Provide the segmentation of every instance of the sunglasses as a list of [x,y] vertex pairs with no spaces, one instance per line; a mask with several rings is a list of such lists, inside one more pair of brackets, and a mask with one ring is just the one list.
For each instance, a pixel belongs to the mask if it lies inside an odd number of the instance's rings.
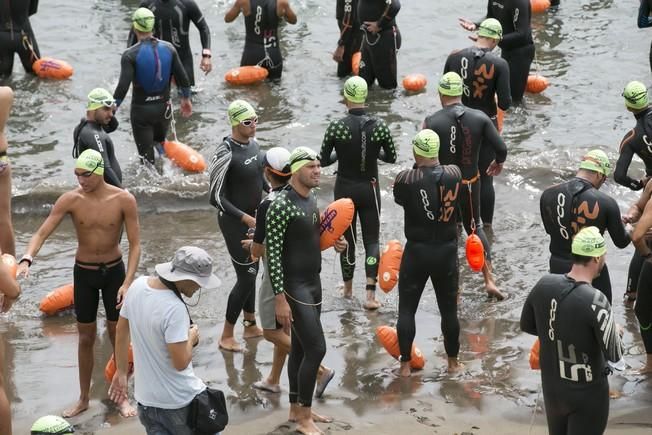
[[246,127],[251,127],[252,125],[256,125],[258,122],[258,117],[255,117],[253,118],[241,121],[240,120],[240,124]]

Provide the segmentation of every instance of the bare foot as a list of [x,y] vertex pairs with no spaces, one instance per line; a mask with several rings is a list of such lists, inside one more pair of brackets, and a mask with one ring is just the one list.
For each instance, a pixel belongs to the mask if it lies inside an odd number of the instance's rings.
[[263,330],[257,326],[256,325],[252,325],[252,326],[244,328],[243,338],[246,339],[255,338],[263,336]]
[[501,301],[505,299],[506,295],[499,290],[496,285],[492,282],[488,282],[485,286],[485,289],[489,297],[495,297],[497,300]]
[[465,368],[464,364],[460,363],[457,359],[449,359],[448,361],[448,365],[447,372],[450,374],[455,374],[461,372]]
[[324,434],[315,423],[312,419],[305,419],[297,423],[296,431],[305,435],[322,435]]
[[118,407],[120,414],[123,418],[127,418],[136,416],[137,414],[137,410],[130,404],[128,400],[124,400],[123,402],[118,405]]
[[639,375],[648,375],[652,374],[652,366],[646,364],[646,365],[642,367],[639,369],[633,371],[634,374]]
[[312,418],[314,422],[325,423],[330,423],[334,421],[335,420],[331,417],[323,416],[316,413],[317,412],[312,411],[311,414]]
[[381,306],[380,302],[374,299],[369,300],[368,298],[363,305],[363,309],[364,308],[371,311],[376,310]]
[[88,400],[79,400],[75,405],[75,406],[64,411],[62,414],[63,417],[68,418],[73,417],[85,411],[89,408],[89,404]]
[[410,363],[409,361],[407,362],[401,362],[400,364],[400,368],[398,372],[399,376],[404,377],[410,377],[412,372],[411,371]]
[[610,388],[609,393],[610,400],[611,399],[617,399],[622,397],[622,392],[615,390],[611,390]]
[[231,337],[225,338],[224,337],[220,339],[219,344],[219,348],[223,350],[234,352],[241,352],[242,350],[240,344],[236,341],[234,337]]

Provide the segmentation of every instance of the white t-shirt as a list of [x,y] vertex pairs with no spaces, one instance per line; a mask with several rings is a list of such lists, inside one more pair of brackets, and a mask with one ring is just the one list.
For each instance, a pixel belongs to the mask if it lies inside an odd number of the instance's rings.
[[184,370],[178,371],[174,367],[166,344],[188,341],[189,318],[185,305],[171,290],[152,289],[147,283],[148,277],[139,277],[130,287],[119,315],[129,321],[130,331],[134,357],[135,397],[141,405],[167,409],[177,409],[188,405],[198,393],[202,392],[206,387],[202,380],[194,375],[192,361]]

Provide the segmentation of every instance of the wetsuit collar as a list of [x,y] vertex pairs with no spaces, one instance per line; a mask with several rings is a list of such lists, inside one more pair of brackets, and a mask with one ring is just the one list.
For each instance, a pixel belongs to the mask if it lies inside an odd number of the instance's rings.
[[228,136],[229,141],[236,145],[240,146],[241,147],[247,147],[250,143],[250,141],[246,143],[243,143],[236,140],[231,136]]
[[635,118],[636,119],[638,120],[643,118],[647,116],[652,110],[652,107],[649,107],[644,110],[634,114]]
[[365,109],[363,108],[351,108],[353,109],[349,109],[349,114],[358,116],[365,115],[366,113]]

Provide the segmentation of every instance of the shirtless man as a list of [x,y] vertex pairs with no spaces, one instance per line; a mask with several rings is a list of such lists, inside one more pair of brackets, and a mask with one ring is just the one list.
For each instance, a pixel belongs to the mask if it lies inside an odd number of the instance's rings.
[[[96,320],[100,289],[105,309],[110,340],[114,347],[118,316],[126,291],[134,279],[140,256],[140,240],[137,205],[134,197],[126,191],[106,183],[103,177],[104,167],[101,153],[88,149],[80,154],[75,166],[75,174],[80,186],[74,190],[64,193],[55,203],[48,217],[31,239],[25,254],[20,261],[17,274],[27,276],[35,257],[44,243],[67,214],[71,216],[76,230],[78,242],[74,270],[74,289],[75,311],[79,336],[78,355],[81,396],[76,404],[63,412],[63,417],[72,417],[88,409],[91,379],[94,360],[94,345],[96,334]],[[119,244],[124,223],[126,229],[129,245],[128,267],[126,273]],[[126,417],[136,415],[136,410],[125,400],[119,406],[121,414]]]
[[5,134],[5,127],[13,102],[13,93],[11,88],[2,86],[0,89],[0,250],[4,253],[15,255],[15,241],[13,231],[11,216],[11,166],[7,155],[8,143]]
[[[0,313],[4,313],[8,311],[14,302],[20,295],[21,291],[20,287],[14,278],[10,273],[9,268],[0,261]],[[11,412],[10,405],[4,387],[4,374],[0,365],[0,434],[7,435],[12,435]],[[0,341],[0,361],[4,361],[5,356],[3,347],[4,343]]]

